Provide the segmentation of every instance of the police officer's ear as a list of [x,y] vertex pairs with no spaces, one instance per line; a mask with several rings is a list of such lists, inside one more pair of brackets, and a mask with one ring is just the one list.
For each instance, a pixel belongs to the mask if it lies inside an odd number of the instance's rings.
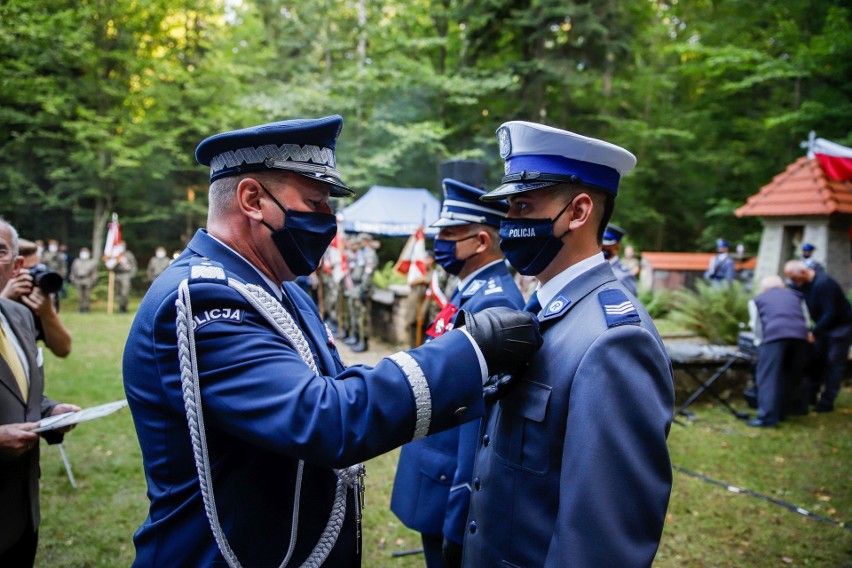
[[[564,214],[569,220],[568,228],[573,232],[577,231],[590,224],[595,222],[595,212],[598,208],[595,199],[588,192],[581,192],[575,196],[573,200]],[[596,223],[594,228],[597,229]]]
[[478,231],[477,235],[477,246],[475,250],[476,254],[489,250],[489,249],[494,241],[494,238],[490,232],[483,227]]
[[250,219],[256,222],[263,222],[264,216],[261,206],[261,199],[265,196],[261,184],[253,178],[249,177],[245,177],[238,182],[236,189],[236,203],[241,213]]

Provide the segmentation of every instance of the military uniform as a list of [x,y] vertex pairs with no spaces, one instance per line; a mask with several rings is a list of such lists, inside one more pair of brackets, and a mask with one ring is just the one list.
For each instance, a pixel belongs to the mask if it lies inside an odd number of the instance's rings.
[[42,255],[42,262],[51,271],[60,275],[63,279],[67,278],[68,270],[67,260],[65,254],[60,250],[52,251],[46,250]]
[[149,259],[146,271],[147,280],[152,283],[169,265],[171,261],[167,256],[161,257],[154,256]]
[[119,312],[123,313],[127,312],[132,280],[138,268],[137,261],[134,254],[128,250],[124,250],[120,256],[114,268],[116,289],[116,297],[119,308]]
[[[587,243],[598,227],[584,223],[570,236],[560,217],[583,192],[616,195],[620,177],[634,167],[637,159],[626,150],[609,143],[543,125],[516,121],[503,124],[497,132],[501,155],[507,163],[501,186],[482,199],[500,199],[563,184],[571,185],[529,197],[529,206],[552,212],[568,190],[574,196],[555,217],[540,218],[518,209],[501,224],[501,250],[521,274],[539,276],[547,269],[560,268],[544,282],[527,305],[538,317],[545,342],[518,382],[483,420],[472,478],[472,495],[464,545],[463,566],[604,567],[651,566],[660,542],[673,477],[666,442],[673,413],[674,389],[670,359],[649,315],[619,281],[603,254]],[[574,247],[585,256],[578,261],[560,254],[563,247]]]
[[97,282],[98,274],[98,259],[90,258],[83,259],[78,257],[72,262],[70,274],[70,280],[77,290],[78,300],[78,308],[80,312],[88,312],[90,309],[90,299],[91,291]]
[[350,325],[349,342],[353,347],[355,352],[367,350],[369,342],[369,303],[373,287],[373,276],[378,264],[378,256],[370,244],[372,238],[368,235],[362,234],[358,236],[362,244],[355,255],[351,272],[352,287],[348,291],[348,298]]

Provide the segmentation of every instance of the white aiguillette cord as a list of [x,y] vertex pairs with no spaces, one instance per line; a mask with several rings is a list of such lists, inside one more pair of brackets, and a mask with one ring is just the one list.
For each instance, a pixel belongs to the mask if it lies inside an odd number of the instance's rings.
[[[232,568],[242,568],[220,525],[213,491],[213,483],[203,415],[193,323],[193,317],[188,280],[184,280],[180,285],[176,302],[177,314],[177,334],[182,390],[191,440],[204,506],[215,540],[228,565]],[[275,330],[291,344],[314,373],[318,374],[316,363],[304,335],[289,313],[271,296],[260,287],[228,279],[228,285],[239,293],[272,325]],[[361,492],[365,468],[362,463],[348,468],[334,470],[338,477],[334,501],[327,524],[316,545],[302,566],[308,568],[319,567],[325,561],[337,540],[345,518],[347,490],[350,486]],[[301,459],[298,464],[289,549],[279,568],[286,567],[292,556],[297,538],[299,505],[304,463]],[[360,524],[360,493],[355,497],[356,519]]]

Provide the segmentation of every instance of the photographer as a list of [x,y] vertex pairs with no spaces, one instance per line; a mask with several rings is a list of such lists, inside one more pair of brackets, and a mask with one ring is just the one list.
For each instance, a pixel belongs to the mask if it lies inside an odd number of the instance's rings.
[[[54,283],[58,274],[48,271],[41,261],[41,257],[35,243],[20,238],[19,242],[19,256],[14,269],[10,278],[0,277],[0,297],[24,304],[33,312],[37,331],[37,339],[41,339],[56,357],[66,357],[71,351],[71,335],[60,320],[51,294],[46,292],[36,284],[36,279],[41,283]],[[36,272],[36,277],[30,272]]]

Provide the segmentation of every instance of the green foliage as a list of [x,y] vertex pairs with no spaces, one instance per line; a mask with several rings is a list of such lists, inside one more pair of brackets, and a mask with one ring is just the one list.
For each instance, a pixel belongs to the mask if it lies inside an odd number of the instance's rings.
[[158,243],[179,250],[205,218],[207,172],[192,159],[196,143],[212,133],[273,120],[340,113],[346,120],[337,151],[340,171],[360,195],[375,184],[438,189],[438,166],[445,158],[466,157],[485,161],[491,186],[498,183],[502,170],[493,131],[504,120],[536,120],[619,143],[637,154],[638,168],[623,180],[614,219],[641,250],[704,250],[720,235],[754,250],[762,227],[756,219],[737,219],[731,212],[803,152],[799,146],[810,130],[841,143],[852,144],[852,31],[849,7],[833,0],[731,0],[724,2],[646,2],[411,0],[305,0],[297,3],[278,0],[11,0],[0,3],[0,133],[2,211],[26,237],[58,237],[75,249],[85,244],[98,250],[108,215],[118,211],[131,247],[150,251]]
[[671,290],[663,289],[653,291],[642,288],[641,287],[638,298],[648,312],[652,319],[656,320],[667,317],[674,307],[675,299]]
[[732,282],[730,286],[712,286],[702,281],[696,281],[696,290],[682,289],[674,291],[672,300],[673,309],[668,318],[673,322],[715,344],[736,344],[739,333],[748,322],[748,304],[749,296],[738,281]]
[[375,287],[385,289],[392,284],[405,284],[407,278],[394,269],[395,262],[391,261],[387,261],[381,269],[374,272],[373,283]]

